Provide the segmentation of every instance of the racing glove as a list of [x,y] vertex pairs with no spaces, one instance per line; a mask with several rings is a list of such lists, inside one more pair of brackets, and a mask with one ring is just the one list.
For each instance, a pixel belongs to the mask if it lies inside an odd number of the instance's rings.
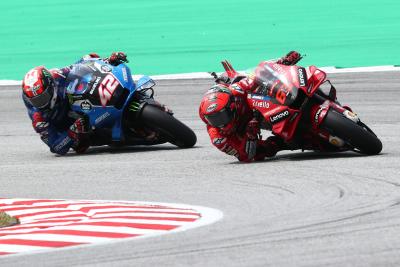
[[68,131],[68,136],[76,142],[74,143],[78,143],[86,134],[88,134],[89,129],[89,125],[86,119],[82,117],[79,118],[75,120],[75,121],[70,127]]
[[127,59],[127,55],[125,53],[121,52],[113,52],[108,59],[109,64],[116,66],[124,62],[126,63],[130,62]]
[[100,58],[100,56],[96,53],[92,52],[94,53],[89,53],[88,55],[92,58]]
[[297,51],[290,51],[287,55],[281,58],[277,61],[278,64],[289,65],[294,65],[303,58],[302,57]]

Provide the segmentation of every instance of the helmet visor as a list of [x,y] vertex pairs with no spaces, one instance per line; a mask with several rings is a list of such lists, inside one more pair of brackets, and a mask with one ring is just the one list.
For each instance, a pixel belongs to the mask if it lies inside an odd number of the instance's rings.
[[35,107],[39,109],[45,108],[48,104],[49,105],[52,99],[54,92],[54,91],[49,88],[46,90],[41,94],[30,98],[29,99],[30,103]]
[[218,128],[222,128],[223,127],[232,121],[233,117],[233,113],[229,108],[225,108],[220,111],[216,113],[209,115],[205,115],[206,120],[213,126]]

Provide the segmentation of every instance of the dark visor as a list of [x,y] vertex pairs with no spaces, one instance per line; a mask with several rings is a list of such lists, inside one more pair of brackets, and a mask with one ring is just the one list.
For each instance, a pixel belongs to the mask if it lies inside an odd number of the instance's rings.
[[213,126],[219,128],[223,127],[229,123],[231,122],[233,115],[232,111],[229,109],[225,108],[223,109],[217,113],[209,115],[205,115],[206,120]]
[[53,90],[50,88],[49,87],[46,91],[39,95],[29,98],[30,103],[35,107],[39,109],[46,107],[49,103],[50,104],[53,94]]

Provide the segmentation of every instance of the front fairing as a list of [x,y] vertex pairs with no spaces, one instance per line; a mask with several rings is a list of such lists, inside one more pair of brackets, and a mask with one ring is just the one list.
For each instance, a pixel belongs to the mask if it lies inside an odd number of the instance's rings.
[[71,66],[71,70],[66,79],[66,90],[72,110],[79,113],[84,113],[89,118],[91,126],[97,128],[112,128],[113,136],[113,140],[120,140],[122,137],[121,125],[122,115],[129,100],[134,94],[136,87],[129,69],[124,63],[117,66],[110,65],[101,60],[97,59],[95,60],[85,60]]
[[298,86],[299,82],[297,66],[287,66],[279,64],[272,62],[263,62],[256,67],[247,71],[248,75],[253,78],[258,85],[258,89],[254,92],[261,95],[266,95],[270,96],[272,102],[278,104],[288,106],[294,102],[300,90]]

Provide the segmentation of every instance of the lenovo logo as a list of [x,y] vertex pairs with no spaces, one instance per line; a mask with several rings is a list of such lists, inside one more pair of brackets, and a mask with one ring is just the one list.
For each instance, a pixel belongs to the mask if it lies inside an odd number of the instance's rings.
[[287,110],[284,111],[270,117],[270,122],[272,123],[276,123],[280,121],[281,121],[289,116],[289,111]]

